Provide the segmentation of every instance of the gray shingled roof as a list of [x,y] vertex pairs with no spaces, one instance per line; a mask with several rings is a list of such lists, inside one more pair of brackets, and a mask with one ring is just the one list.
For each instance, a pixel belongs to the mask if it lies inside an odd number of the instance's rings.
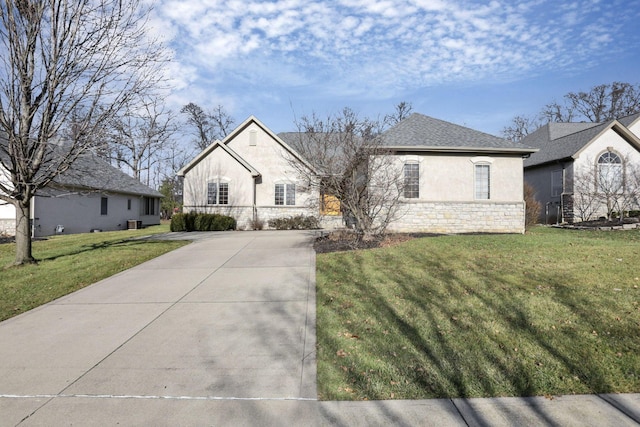
[[[69,169],[55,178],[53,182],[52,186],[62,186],[83,189],[116,192],[140,196],[162,197],[161,193],[143,184],[138,180],[115,168],[92,152],[88,151],[79,156]],[[6,165],[10,163],[6,148],[0,149],[0,154]],[[49,146],[53,154],[57,150],[61,150],[65,143],[58,145],[52,142]],[[0,144],[6,144],[6,133],[0,133]],[[46,195],[46,189],[42,189],[40,194]]]
[[634,114],[618,119],[618,121],[626,127],[628,127],[634,123],[634,122],[640,118],[640,112],[635,114]]
[[388,130],[383,135],[383,142],[386,146],[413,148],[432,148],[451,149],[457,151],[464,149],[487,151],[517,151],[530,152],[535,151],[524,144],[514,142],[462,126],[416,113],[410,116]]
[[[549,123],[523,139],[522,142],[527,145],[534,147],[539,148],[538,152],[533,154],[524,161],[524,168],[564,159],[569,159],[579,151],[608,126],[612,123],[610,122],[601,124],[593,123]],[[572,129],[583,129],[572,133],[565,134],[572,126],[566,125],[576,125]]]
[[[523,139],[522,142],[529,146],[539,148],[538,152],[533,154],[524,161],[525,168],[559,160],[568,159],[572,157],[588,144],[601,132],[606,128],[614,123],[614,119],[604,123],[548,123]],[[626,128],[640,118],[640,113],[636,113],[616,120]]]
[[116,168],[92,153],[85,153],[76,160],[68,170],[55,178],[54,183],[60,185],[67,187],[95,189],[96,190],[122,193],[141,196],[162,197],[162,194]]

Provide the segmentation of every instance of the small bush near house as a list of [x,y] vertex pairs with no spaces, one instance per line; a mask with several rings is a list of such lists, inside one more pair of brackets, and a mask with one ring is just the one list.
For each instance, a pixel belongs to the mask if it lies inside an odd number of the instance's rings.
[[264,227],[264,220],[263,220],[256,218],[254,219],[252,219],[249,223],[249,227],[253,230],[262,230]]
[[186,231],[185,218],[185,214],[181,213],[177,213],[172,216],[170,223],[170,231],[173,232],[177,232]]
[[236,229],[236,221],[234,218],[224,215],[216,214],[194,213],[188,213],[186,214],[173,214],[171,221],[170,228],[172,232],[187,231],[185,232],[196,231],[224,231]]
[[292,217],[284,218],[279,218],[273,219],[268,222],[269,227],[274,228],[278,230],[304,230],[315,229],[320,228],[318,219],[313,216],[309,216],[300,215]]
[[541,210],[541,205],[539,201],[535,197],[535,189],[529,184],[525,182],[524,185],[524,199],[526,207],[525,216],[525,228],[528,229],[532,226],[538,223],[539,218]]

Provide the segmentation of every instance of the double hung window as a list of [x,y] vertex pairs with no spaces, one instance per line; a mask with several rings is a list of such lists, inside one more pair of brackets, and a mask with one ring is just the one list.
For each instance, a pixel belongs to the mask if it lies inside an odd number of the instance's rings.
[[404,163],[404,198],[419,198],[419,163]]
[[490,164],[475,164],[475,200],[490,200]]
[[283,183],[279,184],[275,184],[275,205],[295,205],[295,184],[286,184]]
[[229,183],[220,181],[209,181],[207,188],[207,205],[225,205],[229,204]]

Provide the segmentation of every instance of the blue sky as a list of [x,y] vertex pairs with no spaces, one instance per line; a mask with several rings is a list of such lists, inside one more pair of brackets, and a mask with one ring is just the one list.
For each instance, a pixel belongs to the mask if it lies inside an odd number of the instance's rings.
[[597,84],[619,81],[640,84],[640,0],[522,0],[469,1],[465,0],[343,0],[327,1],[301,0],[264,1],[251,0],[158,0],[150,26],[174,52],[174,60],[169,69],[172,89],[169,100],[175,110],[191,101],[209,110],[220,103],[239,123],[252,114],[276,132],[295,130],[294,118],[314,112],[325,115],[349,106],[362,116],[377,117],[391,112],[399,101],[411,101],[414,111],[497,135],[515,114],[535,114],[547,103],[560,99],[569,91],[587,90]]

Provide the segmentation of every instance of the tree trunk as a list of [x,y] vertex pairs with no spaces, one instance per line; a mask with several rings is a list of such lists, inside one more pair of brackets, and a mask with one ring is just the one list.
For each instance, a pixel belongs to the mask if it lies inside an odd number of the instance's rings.
[[30,200],[25,201],[20,201],[16,207],[16,233],[15,237],[16,243],[16,256],[14,265],[19,265],[35,263],[36,262],[32,255],[32,243],[30,221]]

